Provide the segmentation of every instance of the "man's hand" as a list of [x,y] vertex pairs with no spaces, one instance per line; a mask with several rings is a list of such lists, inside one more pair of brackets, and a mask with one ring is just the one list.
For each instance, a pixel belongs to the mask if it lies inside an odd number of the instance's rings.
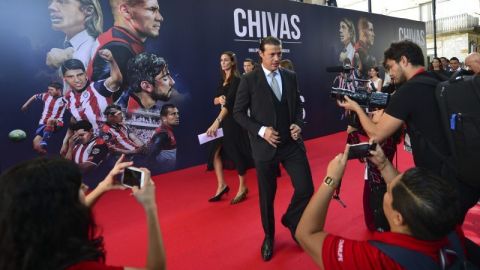
[[[377,142],[376,149],[374,150],[370,150],[370,152],[371,156],[367,158],[372,162],[372,163],[376,165],[377,168],[382,168],[386,165],[388,161],[382,149],[378,143]],[[375,141],[371,140],[370,139],[370,144],[371,144]]]
[[55,69],[60,67],[66,59],[67,60],[73,58],[74,48],[70,47],[65,49],[53,48],[47,53],[46,62],[47,65]]
[[338,181],[342,179],[347,162],[348,158],[349,146],[347,143],[344,153],[339,154],[333,159],[329,162],[326,175]]
[[79,133],[75,132],[74,132],[72,136],[70,136],[70,138],[68,140],[69,147],[73,148],[78,140],[79,140]]
[[225,95],[220,95],[222,96],[218,97],[218,100],[221,105],[224,106],[226,105],[226,99]]
[[99,50],[98,55],[102,58],[108,62],[112,62],[113,60],[113,55],[110,50],[106,49],[101,49],[103,50]]
[[271,127],[267,127],[265,130],[265,132],[263,138],[272,146],[276,148],[278,143],[280,142],[279,139],[281,138],[277,135],[279,135],[279,133]]
[[296,141],[297,140],[301,137],[301,129],[298,125],[294,124],[291,124],[290,126],[290,130],[292,139]]
[[347,52],[342,51],[339,56],[339,58],[340,62],[341,62],[343,63],[348,56]]
[[359,112],[357,111],[362,110],[358,103],[351,99],[347,96],[344,96],[344,100],[337,100],[337,104],[341,107],[345,108],[346,110],[350,110],[354,112]]

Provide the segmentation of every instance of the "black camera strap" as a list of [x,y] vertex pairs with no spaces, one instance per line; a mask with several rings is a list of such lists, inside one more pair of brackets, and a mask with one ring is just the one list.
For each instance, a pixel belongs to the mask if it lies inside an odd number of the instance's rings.
[[340,187],[341,183],[335,190],[333,195],[332,198],[338,202],[343,208],[346,208],[347,207],[345,203],[343,202],[339,196],[340,192]]

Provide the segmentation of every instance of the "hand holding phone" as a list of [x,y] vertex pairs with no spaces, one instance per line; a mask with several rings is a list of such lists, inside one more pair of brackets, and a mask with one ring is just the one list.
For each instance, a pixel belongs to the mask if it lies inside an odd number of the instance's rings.
[[125,168],[121,178],[121,183],[122,185],[127,187],[132,188],[135,186],[139,188],[140,188],[144,185],[145,179],[145,175],[144,171],[143,171],[138,168],[130,166],[130,167]]
[[370,143],[358,143],[360,144],[356,144],[350,145],[348,157],[349,161],[351,159],[364,158],[370,156],[370,150],[375,150],[376,148],[376,143],[368,144]]

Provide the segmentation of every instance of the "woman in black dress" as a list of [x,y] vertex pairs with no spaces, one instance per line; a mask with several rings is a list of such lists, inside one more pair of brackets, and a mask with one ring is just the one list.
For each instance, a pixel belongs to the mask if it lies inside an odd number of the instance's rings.
[[208,169],[215,171],[218,183],[215,195],[208,200],[211,202],[219,201],[224,194],[228,193],[229,188],[225,181],[223,171],[224,168],[237,169],[239,178],[239,187],[235,198],[231,200],[231,204],[235,204],[245,200],[248,192],[245,182],[245,174],[247,169],[251,163],[251,157],[248,139],[246,133],[235,121],[232,114],[237,89],[240,81],[236,58],[233,52],[228,51],[221,54],[220,62],[222,78],[219,84],[214,100],[214,105],[220,105],[221,109],[218,115],[206,132],[208,136],[213,136],[219,128],[223,129],[223,137],[212,141],[211,149],[208,161]]

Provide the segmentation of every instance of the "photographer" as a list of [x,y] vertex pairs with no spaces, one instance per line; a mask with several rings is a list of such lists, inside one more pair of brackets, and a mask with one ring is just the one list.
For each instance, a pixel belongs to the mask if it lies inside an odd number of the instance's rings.
[[[400,175],[386,158],[378,144],[375,151],[369,151],[373,156],[369,158],[381,172],[388,186],[387,191],[384,196],[384,211],[391,228],[391,232],[375,232],[369,241],[357,241],[330,234],[324,231],[324,227],[329,204],[336,188],[340,185],[347,161],[349,146],[347,145],[344,153],[336,156],[328,165],[325,179],[311,200],[304,212],[296,230],[296,237],[305,251],[312,257],[318,266],[323,269],[405,269],[403,266],[377,248],[372,241],[378,242],[415,251],[433,259],[440,265],[439,250],[447,246],[449,242],[446,235],[455,230],[459,215],[457,205],[451,202],[457,202],[457,194],[452,191],[451,183],[440,178],[426,170],[419,168],[413,168]],[[457,233],[462,243],[464,238],[462,230],[458,229]]]
[[[77,165],[65,159],[52,159],[40,158],[24,162],[12,168],[0,176],[0,255],[0,269],[4,270],[23,269],[63,269],[72,270],[91,269],[102,270],[139,269],[126,267],[114,267],[105,265],[105,250],[102,236],[97,228],[92,212],[91,207],[102,194],[113,189],[124,189],[113,179],[123,172],[126,167],[131,166],[133,162],[123,162],[123,154],[105,179],[89,194],[85,196],[85,186],[82,182],[82,176]],[[150,172],[142,168],[145,174],[145,184],[139,188],[135,186],[132,190],[133,195],[145,211],[148,231],[148,252],[146,264],[146,269],[165,269],[165,255],[161,233],[159,225],[155,195],[155,187],[150,177]]]
[[338,101],[339,106],[352,111],[356,113],[363,129],[367,133],[368,137],[380,142],[391,136],[405,123],[411,139],[414,161],[416,166],[427,168],[440,175],[443,162],[443,157],[449,154],[447,141],[442,130],[439,111],[436,104],[435,95],[435,89],[438,81],[432,74],[425,72],[423,54],[421,48],[411,41],[406,40],[394,43],[384,52],[384,66],[395,83],[402,85],[391,98],[385,112],[380,118],[378,123],[374,123],[357,103],[348,97],[343,101]]

